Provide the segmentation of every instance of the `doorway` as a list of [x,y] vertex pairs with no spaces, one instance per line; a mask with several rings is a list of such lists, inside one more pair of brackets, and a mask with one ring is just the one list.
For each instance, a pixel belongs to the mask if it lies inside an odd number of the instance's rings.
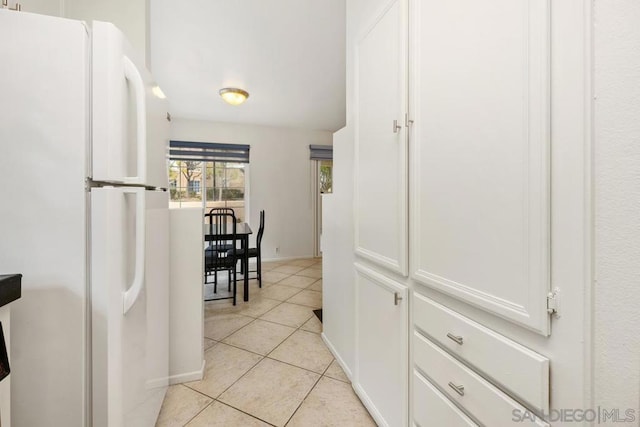
[[314,256],[319,258],[322,254],[321,246],[322,224],[322,194],[331,194],[333,189],[333,160],[324,160],[312,160],[313,178],[313,188],[314,214]]

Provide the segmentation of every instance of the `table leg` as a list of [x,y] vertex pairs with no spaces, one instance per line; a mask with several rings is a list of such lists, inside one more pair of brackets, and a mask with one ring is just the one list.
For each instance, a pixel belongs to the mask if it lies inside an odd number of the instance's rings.
[[248,262],[249,258],[248,243],[248,234],[242,241],[241,245],[244,250],[244,258],[242,262],[244,265],[244,278],[243,276],[244,284],[244,300],[246,303],[249,299],[249,279]]

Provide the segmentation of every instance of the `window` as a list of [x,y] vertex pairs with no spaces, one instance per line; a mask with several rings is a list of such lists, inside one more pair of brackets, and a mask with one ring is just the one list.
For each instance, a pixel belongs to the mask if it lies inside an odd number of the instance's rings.
[[194,180],[188,182],[188,192],[194,194],[199,194],[200,192],[200,181]]
[[332,174],[333,160],[321,160],[323,161],[318,161],[319,165],[319,191],[321,194],[332,193]]
[[237,146],[221,144],[191,143],[171,141],[171,148],[169,164],[170,196],[170,207],[202,207],[207,211],[214,207],[229,207],[234,209],[237,219],[241,222],[245,222],[245,190],[247,182],[245,178],[248,165],[248,146]]

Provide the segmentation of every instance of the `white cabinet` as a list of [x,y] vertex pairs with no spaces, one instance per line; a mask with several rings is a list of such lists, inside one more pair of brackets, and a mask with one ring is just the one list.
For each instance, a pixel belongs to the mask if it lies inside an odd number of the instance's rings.
[[549,3],[543,0],[492,0],[480,2],[469,0],[413,0],[411,8],[413,32],[410,99],[411,117],[415,122],[410,134],[412,153],[411,160],[411,275],[415,280],[545,335],[550,332],[546,301],[550,285],[550,90]]
[[406,276],[407,272],[407,136],[405,120],[407,92],[406,85],[406,0],[394,0],[386,9],[373,25],[360,38],[356,47],[356,77],[355,172],[355,246],[357,254],[387,269]]
[[532,408],[541,412],[549,413],[549,359],[537,353],[420,294],[414,292],[412,302],[414,327],[422,334],[428,337],[457,358],[481,372]]
[[[394,0],[370,23],[373,7],[355,0],[347,2],[348,29],[354,27],[351,36],[354,96],[349,105],[354,113],[355,178],[354,213],[356,268],[356,391],[383,424],[404,425],[405,418],[392,411],[398,399],[384,393],[382,387],[407,381],[407,371],[417,373],[406,405],[412,401],[412,422],[424,425],[445,420],[453,425],[505,425],[513,408],[543,414],[558,408],[587,407],[593,403],[583,393],[590,385],[590,295],[591,253],[590,172],[590,10],[588,1],[554,2],[547,0]],[[408,332],[400,314],[383,304],[396,289],[407,290],[412,314]],[[464,399],[448,384],[457,378],[469,384]],[[411,364],[405,371],[406,360],[397,356],[406,353]],[[420,404],[432,407],[431,416]]]
[[407,288],[400,284],[362,265],[356,263],[356,355],[354,388],[378,424],[382,426],[394,426],[407,425],[408,363],[408,353]]
[[[407,0],[392,0],[358,38],[355,47],[355,113],[354,230],[355,252],[362,262],[370,262],[388,275],[408,276],[408,219],[407,130],[405,123],[407,100],[407,43],[406,32]],[[407,286],[356,262],[356,289],[354,389],[379,425],[384,426],[407,425],[408,409],[408,333]]]
[[[527,413],[527,409],[489,382],[476,372],[462,364],[449,354],[433,343],[419,334],[414,332],[414,359],[416,366],[427,372],[429,378],[451,401],[456,403],[466,411],[471,414],[484,426],[499,427],[513,426],[515,417]],[[542,426],[549,427],[549,424],[529,413],[528,425]]]

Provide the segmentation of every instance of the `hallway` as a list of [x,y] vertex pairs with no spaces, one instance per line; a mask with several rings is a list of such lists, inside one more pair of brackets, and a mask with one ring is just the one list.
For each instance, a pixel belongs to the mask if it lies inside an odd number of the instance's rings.
[[169,387],[158,421],[157,426],[375,426],[374,422],[352,389],[348,379],[321,339],[322,325],[312,311],[322,306],[322,263],[320,258],[263,263],[263,289],[258,288],[257,280],[250,281],[250,302],[242,303],[242,286],[238,287],[238,305],[234,307],[229,300],[205,303],[205,375],[203,380]]

